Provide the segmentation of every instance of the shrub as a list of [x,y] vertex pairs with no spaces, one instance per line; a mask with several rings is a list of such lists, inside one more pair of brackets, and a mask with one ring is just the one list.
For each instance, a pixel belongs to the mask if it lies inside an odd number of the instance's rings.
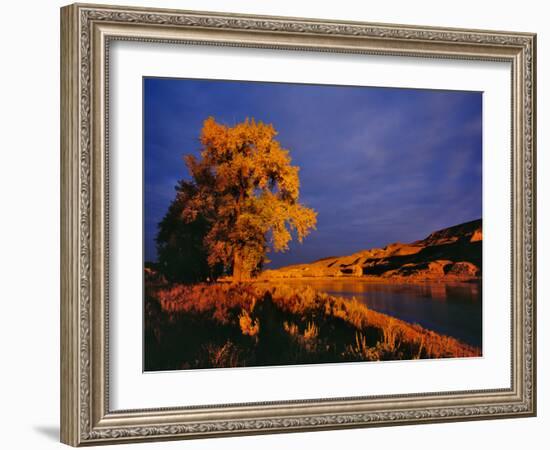
[[242,310],[241,315],[239,315],[239,322],[241,330],[243,335],[247,335],[252,337],[257,336],[260,330],[260,323],[258,319],[252,319],[249,314],[246,310]]

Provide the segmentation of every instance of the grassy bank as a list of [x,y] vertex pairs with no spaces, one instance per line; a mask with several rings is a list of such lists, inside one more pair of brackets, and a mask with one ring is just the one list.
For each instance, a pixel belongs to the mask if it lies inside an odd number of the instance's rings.
[[465,344],[457,340],[369,309],[359,302],[316,292],[310,287],[291,287],[283,285],[223,284],[178,285],[172,286],[147,283],[145,303],[145,370],[168,370],[192,368],[233,367],[341,362],[419,359],[480,356],[480,349]]

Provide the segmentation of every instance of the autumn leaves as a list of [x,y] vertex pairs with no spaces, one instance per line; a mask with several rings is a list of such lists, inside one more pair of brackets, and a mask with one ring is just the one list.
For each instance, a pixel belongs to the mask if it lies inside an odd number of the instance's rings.
[[[231,273],[234,281],[246,280],[258,272],[267,261],[267,251],[285,251],[294,236],[300,241],[315,228],[317,213],[299,202],[299,167],[292,165],[289,151],[283,148],[275,138],[277,134],[272,125],[249,119],[232,127],[217,122],[211,116],[204,123],[200,136],[201,149],[199,158],[188,154],[184,160],[193,179],[180,181],[176,188],[177,194],[160,226],[157,241],[160,265],[177,274],[178,267],[165,267],[183,259],[183,264],[178,265],[183,270],[190,265],[185,263],[186,255],[196,259],[195,263],[204,269],[194,277],[196,281],[217,276],[225,272]],[[182,273],[178,280],[187,276]]]

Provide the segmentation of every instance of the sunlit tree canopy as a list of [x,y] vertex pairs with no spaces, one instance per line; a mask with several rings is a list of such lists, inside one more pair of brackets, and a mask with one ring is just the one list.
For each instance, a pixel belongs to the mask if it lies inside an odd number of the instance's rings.
[[[176,189],[176,197],[160,226],[157,242],[160,263],[165,266],[169,264],[163,256],[175,252],[185,256],[190,237],[192,237],[189,252],[196,257],[202,253],[210,270],[222,266],[232,271],[234,281],[245,279],[260,269],[267,260],[267,251],[286,251],[293,236],[300,242],[315,228],[317,212],[299,203],[300,182],[298,166],[292,166],[289,152],[275,139],[277,134],[272,125],[249,119],[232,127],[217,122],[211,116],[204,123],[200,136],[201,149],[200,157],[186,156],[185,161],[192,179],[180,181]],[[200,234],[192,236],[194,229]],[[175,234],[187,238],[180,240]]]

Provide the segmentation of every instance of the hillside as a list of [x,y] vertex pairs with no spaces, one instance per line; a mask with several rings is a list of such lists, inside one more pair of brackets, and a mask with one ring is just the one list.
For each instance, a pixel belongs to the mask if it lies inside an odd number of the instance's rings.
[[369,277],[379,279],[411,281],[432,280],[470,280],[480,278],[482,263],[482,220],[479,219],[433,232],[424,239],[410,243],[392,243],[383,248],[376,248],[363,250],[347,256],[329,257],[307,264],[294,265],[262,272],[261,279],[318,277]]

